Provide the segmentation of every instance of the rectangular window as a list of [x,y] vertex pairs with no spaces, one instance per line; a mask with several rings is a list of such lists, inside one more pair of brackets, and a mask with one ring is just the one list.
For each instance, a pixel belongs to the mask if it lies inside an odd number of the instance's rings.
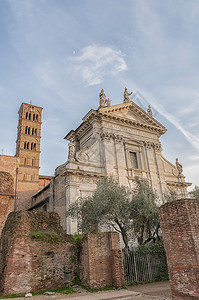
[[138,168],[137,153],[135,152],[130,152],[130,159],[132,168],[138,169]]

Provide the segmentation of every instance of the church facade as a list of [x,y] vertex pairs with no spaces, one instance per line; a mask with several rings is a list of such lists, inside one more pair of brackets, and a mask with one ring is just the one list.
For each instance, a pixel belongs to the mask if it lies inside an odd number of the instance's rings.
[[153,188],[157,192],[159,199],[157,205],[161,205],[164,200],[164,193],[173,188],[178,193],[179,197],[187,197],[187,188],[190,184],[185,181],[185,177],[182,173],[182,167],[177,160],[175,165],[164,158],[161,152],[162,150],[159,138],[166,132],[166,128],[154,118],[150,107],[145,111],[129,99],[130,94],[125,88],[123,103],[111,106],[111,100],[107,99],[103,89],[100,94],[100,102],[97,110],[92,109],[84,116],[83,121],[78,128],[69,132],[65,137],[69,142],[68,160],[62,165],[56,168],[55,173],[55,177],[51,179],[50,185],[32,197],[32,209],[43,209],[57,212],[61,218],[62,225],[68,234],[77,233],[77,225],[75,221],[65,217],[65,212],[70,204],[78,199],[91,195],[95,189],[97,180],[105,176],[110,175],[114,177],[120,184],[133,189],[135,182],[135,177],[139,176],[149,181]]

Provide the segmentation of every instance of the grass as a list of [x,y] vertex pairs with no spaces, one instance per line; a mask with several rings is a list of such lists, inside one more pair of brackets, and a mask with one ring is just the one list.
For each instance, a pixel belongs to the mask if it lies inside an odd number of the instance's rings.
[[161,280],[157,279],[156,279],[145,281],[133,281],[128,283],[127,286],[142,285],[153,283],[158,282],[167,281],[170,279],[164,278],[160,279]]
[[2,300],[3,299],[16,298],[20,297],[24,297],[25,294],[12,294],[10,295],[0,296]]
[[[45,293],[46,291],[59,293],[64,294],[68,294],[75,293],[75,291],[71,288],[67,287],[63,287],[61,288],[51,289],[40,291],[33,291],[29,292],[34,296],[35,295],[40,295]],[[16,298],[20,297],[24,297],[26,295],[24,294],[12,294],[10,295],[0,296],[2,300],[3,299]]]
[[[85,287],[86,286],[81,286],[82,288],[91,293],[93,293],[101,291],[115,290],[119,290],[118,289],[118,288],[116,287],[111,286],[107,286],[101,289],[93,289]],[[120,288],[119,289],[123,289],[127,289],[127,287],[125,286],[123,286]]]
[[46,232],[40,231],[36,231],[38,232],[33,232],[29,234],[29,237],[33,240],[37,241],[41,241],[49,243],[55,244],[62,241],[58,234],[57,233],[53,231]]
[[76,245],[78,241],[84,238],[85,234],[85,233],[81,234],[78,234],[72,235],[72,243]]

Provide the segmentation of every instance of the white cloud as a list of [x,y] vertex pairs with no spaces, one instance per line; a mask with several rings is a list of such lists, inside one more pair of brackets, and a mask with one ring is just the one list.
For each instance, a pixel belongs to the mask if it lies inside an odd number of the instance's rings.
[[71,68],[75,76],[80,76],[84,83],[88,86],[96,85],[102,83],[105,76],[111,76],[118,75],[119,73],[128,70],[127,65],[124,59],[124,54],[120,51],[115,50],[110,47],[100,46],[94,45],[90,45],[83,48],[80,55],[75,57],[70,57],[69,60],[71,63]]

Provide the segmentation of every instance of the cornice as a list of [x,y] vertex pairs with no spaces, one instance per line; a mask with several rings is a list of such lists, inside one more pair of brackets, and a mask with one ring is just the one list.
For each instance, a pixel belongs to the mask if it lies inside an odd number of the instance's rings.
[[164,129],[166,129],[163,125],[151,116],[144,110],[135,103],[132,101],[128,103],[125,103],[113,106],[102,108],[98,110],[99,112],[106,113],[110,113],[120,111],[125,111],[130,110],[134,112],[142,117],[148,122],[149,122],[153,125],[157,127],[161,127]]
[[183,187],[181,186],[187,187],[192,185],[192,183],[184,182],[174,181],[176,182],[172,181],[166,181],[166,184],[169,186],[178,186]]
[[128,125],[145,130],[150,131],[156,132],[157,133],[161,135],[165,133],[166,132],[166,128],[164,127],[160,127],[152,125],[151,125],[137,121],[130,120],[126,118],[120,116],[116,116],[105,113],[99,113],[99,117],[102,119],[100,120],[107,119],[114,121],[119,122],[123,124]]
[[[98,119],[99,121],[106,120],[123,124],[127,126],[131,126],[147,131],[151,131],[155,132],[159,136],[165,133],[166,132],[166,128],[160,123],[151,116],[149,115],[141,108],[133,102],[129,102],[129,103],[118,104],[118,105],[108,107],[100,108],[97,110],[92,109],[83,117],[83,121],[80,125],[75,131],[73,130],[72,130],[63,138],[69,140],[72,136],[72,134],[74,138],[74,133],[78,135],[80,135],[87,130],[92,127],[91,122]],[[146,123],[137,120],[131,120],[122,116],[118,116],[113,114],[113,113],[119,111],[123,111],[127,110],[126,111],[130,110],[138,115],[145,120],[146,120]]]
[[104,177],[108,174],[102,173],[93,172],[89,171],[86,171],[78,169],[66,169],[62,174],[62,176],[71,175],[86,176],[96,178],[96,177],[99,178]]

